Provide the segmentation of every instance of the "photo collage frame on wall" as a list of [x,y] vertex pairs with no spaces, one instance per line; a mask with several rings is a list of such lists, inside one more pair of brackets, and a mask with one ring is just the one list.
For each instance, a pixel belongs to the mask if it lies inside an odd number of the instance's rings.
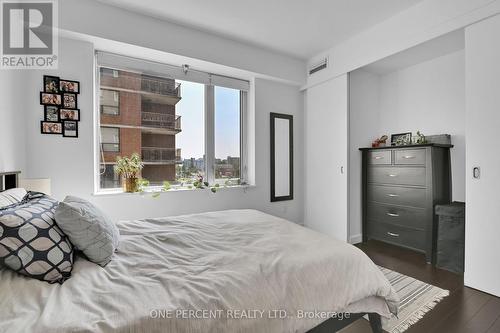
[[80,110],[78,107],[78,96],[80,93],[80,85],[79,81],[61,79],[56,76],[48,76],[46,74],[43,78],[43,90],[40,94],[40,104],[44,106],[44,120],[41,121],[41,134],[55,134],[74,138],[78,138],[78,124],[81,119]]

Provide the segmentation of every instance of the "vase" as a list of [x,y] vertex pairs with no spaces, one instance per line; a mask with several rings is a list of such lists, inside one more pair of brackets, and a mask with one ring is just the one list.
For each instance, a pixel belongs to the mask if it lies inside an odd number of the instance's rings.
[[138,184],[138,178],[134,178],[124,178],[123,181],[123,186],[124,192],[130,193],[137,192]]

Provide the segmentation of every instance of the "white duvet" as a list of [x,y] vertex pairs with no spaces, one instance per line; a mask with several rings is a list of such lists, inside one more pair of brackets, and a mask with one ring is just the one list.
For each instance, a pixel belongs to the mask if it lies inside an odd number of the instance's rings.
[[259,332],[304,332],[314,327],[336,312],[376,312],[386,317],[397,312],[398,298],[388,281],[376,266],[363,252],[352,246],[325,236],[282,219],[254,210],[233,210],[174,217],[124,222],[118,224],[121,234],[121,243],[111,262],[104,269],[79,257],[76,261],[72,277],[62,285],[53,285],[23,277],[5,269],[0,269],[0,332]]

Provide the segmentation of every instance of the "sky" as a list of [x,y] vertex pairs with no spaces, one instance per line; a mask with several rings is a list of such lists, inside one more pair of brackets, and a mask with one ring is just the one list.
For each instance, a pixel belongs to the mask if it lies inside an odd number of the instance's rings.
[[[176,135],[176,147],[182,149],[182,158],[201,158],[204,154],[204,84],[177,80],[181,85],[181,100],[176,106],[176,114],[182,115],[181,124],[182,132]],[[215,87],[215,154],[216,158],[224,159],[228,156],[239,157],[240,153],[239,141],[240,113],[240,103],[239,90],[220,87]]]

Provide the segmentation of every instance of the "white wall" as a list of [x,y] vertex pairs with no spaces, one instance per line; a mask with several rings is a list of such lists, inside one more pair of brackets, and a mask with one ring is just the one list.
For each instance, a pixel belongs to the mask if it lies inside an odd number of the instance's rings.
[[380,77],[375,74],[360,70],[350,73],[349,120],[350,127],[349,136],[349,219],[349,241],[352,243],[358,243],[362,241],[362,191],[362,155],[358,148],[368,146],[370,142],[369,140],[380,136],[379,121]]
[[361,215],[361,154],[357,148],[369,146],[374,139],[385,134],[389,136],[394,133],[421,131],[424,135],[443,134],[451,134],[454,147],[451,151],[452,175],[452,199],[456,201],[465,201],[465,64],[464,51],[462,50],[392,72],[380,75],[370,73],[363,70],[357,70],[351,73],[350,82],[350,220],[350,236],[352,243],[360,240],[362,220]]
[[385,134],[421,131],[424,135],[443,134],[451,134],[454,147],[451,151],[452,175],[452,182],[453,186],[452,197],[454,201],[465,201],[465,64],[464,51],[460,51],[391,73],[380,77],[380,116],[378,126],[380,135]]
[[0,167],[0,171],[25,171],[25,131],[24,108],[23,104],[24,100],[24,81],[26,72],[20,71],[2,70],[0,74]]
[[348,175],[348,74],[339,77],[315,86],[307,91],[307,107],[305,132],[306,136],[305,161],[306,165],[305,196],[305,225],[315,230],[346,242],[348,238],[348,227],[347,223],[348,207],[347,187]]
[[[467,167],[466,226],[466,236],[465,249],[466,253],[464,281],[466,285],[495,295],[500,297],[500,267],[499,262],[500,244],[499,240],[500,230],[499,216],[500,158],[498,141],[498,134],[500,126],[500,62],[500,16],[495,16],[466,29],[466,102]],[[481,168],[481,179],[472,179],[472,169],[477,166]]]
[[[257,131],[254,140],[256,165],[255,172],[256,186],[248,189],[235,188],[231,189],[222,189],[215,195],[207,191],[181,191],[164,193],[160,198],[154,199],[149,196],[130,194],[99,196],[93,196],[94,163],[93,134],[94,129],[93,114],[93,84],[94,80],[93,45],[86,42],[63,39],[60,42],[59,67],[58,71],[31,71],[29,77],[24,84],[26,140],[26,156],[27,171],[24,176],[30,178],[47,177],[52,179],[52,193],[58,200],[69,194],[89,199],[107,212],[115,219],[131,219],[235,208],[256,208],[302,224],[303,218],[303,170],[302,166],[303,146],[303,99],[302,94],[297,87],[259,79],[255,81],[254,103],[255,107],[254,122]],[[42,85],[42,75],[57,75],[64,78],[80,81],[82,93],[78,96],[82,120],[79,124],[79,139],[65,138],[55,135],[41,135],[39,127],[43,114],[43,107],[39,105],[38,95]],[[269,120],[269,112],[287,113],[294,115],[295,153],[295,200],[270,204],[269,185],[270,181]]]

